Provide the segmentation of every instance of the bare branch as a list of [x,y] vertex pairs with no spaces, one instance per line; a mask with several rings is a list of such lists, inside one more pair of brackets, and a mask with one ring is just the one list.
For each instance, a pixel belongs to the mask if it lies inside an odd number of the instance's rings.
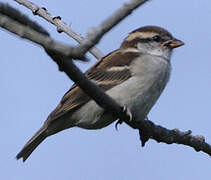
[[[116,25],[123,19],[127,16],[132,13],[132,11],[142,5],[149,0],[132,0],[128,3],[122,4],[124,5],[111,15],[111,16],[101,23],[101,25],[96,28],[92,28],[92,30],[88,32],[88,37],[84,39],[78,35],[73,31],[64,23],[62,22],[60,17],[53,17],[48,13],[47,12],[45,8],[40,8],[36,5],[26,0],[14,0],[17,2],[22,5],[23,5],[28,8],[34,13],[32,14],[38,15],[48,21],[57,26],[57,29],[60,33],[61,31],[65,32],[76,40],[81,44],[79,47],[75,48],[72,52],[73,57],[77,57],[77,55],[82,56],[88,51],[95,45],[99,42],[103,35]],[[92,54],[96,57],[102,57],[102,53],[101,52],[100,54],[98,50],[97,54],[93,53]]]
[[169,144],[175,143],[180,144],[186,145],[192,147],[197,151],[202,151],[210,155],[211,155],[211,146],[207,143],[205,141],[204,137],[200,136],[195,136],[191,135],[191,131],[183,132],[176,129],[172,130],[169,130],[163,127],[156,125],[152,122],[148,120],[135,119],[132,121],[127,121],[127,115],[123,112],[122,107],[106,94],[96,85],[87,79],[81,71],[75,66],[70,58],[68,58],[70,51],[73,48],[58,43],[54,41],[48,36],[41,33],[14,20],[7,16],[0,14],[0,26],[22,37],[30,40],[39,44],[45,48],[47,52],[58,65],[60,69],[64,71],[74,82],[80,86],[80,88],[99,104],[99,105],[112,113],[124,121],[130,126],[135,129],[138,129],[140,133],[140,138],[142,142],[143,147],[149,139],[153,139],[159,142],[163,142]]
[[[41,8],[35,4],[29,1],[25,0],[14,0],[17,2],[22,5],[31,10],[34,15],[37,15],[41,17],[57,27],[57,31],[60,33],[63,32],[70,36],[71,37],[78,42],[81,43],[83,42],[84,38],[71,29],[68,25],[61,21],[61,17],[57,16],[57,17],[50,16],[52,15],[48,12],[47,12],[46,8]],[[90,51],[91,54],[97,59],[99,59],[105,55],[98,49],[99,48],[93,47]]]
[[[0,15],[0,27],[1,27],[19,36],[19,37],[27,39],[31,41],[40,45],[46,49],[48,49],[62,54],[68,57],[70,56],[73,58],[71,54],[72,54],[73,47],[57,42],[51,38],[49,36],[39,32],[29,26],[22,24],[5,15],[1,14]],[[86,60],[86,58],[82,56],[82,57],[79,58],[82,60]],[[78,55],[77,58],[79,57]]]
[[89,32],[87,38],[84,39],[80,45],[75,51],[76,54],[84,54],[91,48],[99,42],[103,35],[113,28],[116,25],[122,20],[129,15],[137,8],[145,3],[150,0],[132,0],[128,3],[126,3],[121,6],[123,7],[121,7],[105,20],[97,27],[96,28],[92,28]]
[[193,136],[191,131],[190,130],[185,132],[183,132],[177,129],[170,130],[158,125],[155,125],[152,121],[146,120],[141,120],[137,119],[136,121],[130,122],[126,120],[125,122],[130,126],[139,130],[140,138],[143,147],[149,139],[153,139],[157,141],[158,143],[161,142],[168,144],[174,144],[172,143],[181,144],[194,148],[197,152],[201,151],[211,156],[211,145],[205,142],[205,138],[202,136],[196,135],[198,136]]

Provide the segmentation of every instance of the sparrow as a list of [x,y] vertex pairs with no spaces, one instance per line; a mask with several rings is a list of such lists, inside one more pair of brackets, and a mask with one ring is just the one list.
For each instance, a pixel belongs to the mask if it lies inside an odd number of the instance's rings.
[[[145,26],[132,31],[124,40],[119,49],[113,51],[102,58],[91,67],[85,74],[89,79],[95,83],[122,106],[126,105],[132,115],[132,120],[140,119],[144,121],[151,109],[161,94],[167,83],[168,82],[171,70],[171,63],[170,61],[173,49],[183,45],[183,42],[175,38],[166,30],[157,26]],[[63,97],[57,107],[52,112],[39,130],[26,144],[16,157],[18,159],[23,158],[23,162],[27,159],[39,144],[48,137],[63,130],[74,127],[78,127],[86,129],[99,129],[107,126],[117,120],[115,116],[98,105],[75,84],[70,89]]]

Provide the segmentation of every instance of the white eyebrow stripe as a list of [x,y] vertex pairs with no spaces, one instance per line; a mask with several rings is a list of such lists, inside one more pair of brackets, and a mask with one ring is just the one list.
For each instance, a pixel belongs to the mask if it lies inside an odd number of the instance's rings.
[[135,32],[131,34],[124,40],[129,41],[131,41],[137,38],[150,38],[159,34],[155,32]]

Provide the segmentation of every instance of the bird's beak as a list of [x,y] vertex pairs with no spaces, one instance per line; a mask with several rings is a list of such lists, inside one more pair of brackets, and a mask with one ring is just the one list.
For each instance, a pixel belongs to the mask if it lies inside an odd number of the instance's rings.
[[172,48],[172,49],[175,48],[179,47],[184,45],[184,41],[183,43],[182,41],[177,39],[174,39],[166,42],[164,42],[163,46],[166,46]]

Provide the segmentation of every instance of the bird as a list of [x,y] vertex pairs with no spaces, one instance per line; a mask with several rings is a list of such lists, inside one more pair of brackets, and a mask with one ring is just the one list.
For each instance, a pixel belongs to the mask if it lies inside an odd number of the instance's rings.
[[[132,120],[144,120],[164,89],[169,79],[171,72],[171,58],[173,49],[185,45],[182,41],[177,39],[168,31],[161,27],[152,25],[148,25],[139,28],[129,33],[127,37],[124,39],[119,48],[111,52],[97,61],[92,67],[85,72],[85,76],[90,80],[98,85],[104,91],[121,105],[127,107],[130,111],[132,115]],[[16,158],[18,159],[22,158],[23,162],[27,159],[40,143],[44,141],[48,137],[68,128],[77,127],[88,129],[100,129],[105,127],[117,120],[116,116],[110,113],[101,107],[85,93],[75,83],[64,95],[56,108],[49,115],[43,125],[25,145],[21,151],[17,154]]]

